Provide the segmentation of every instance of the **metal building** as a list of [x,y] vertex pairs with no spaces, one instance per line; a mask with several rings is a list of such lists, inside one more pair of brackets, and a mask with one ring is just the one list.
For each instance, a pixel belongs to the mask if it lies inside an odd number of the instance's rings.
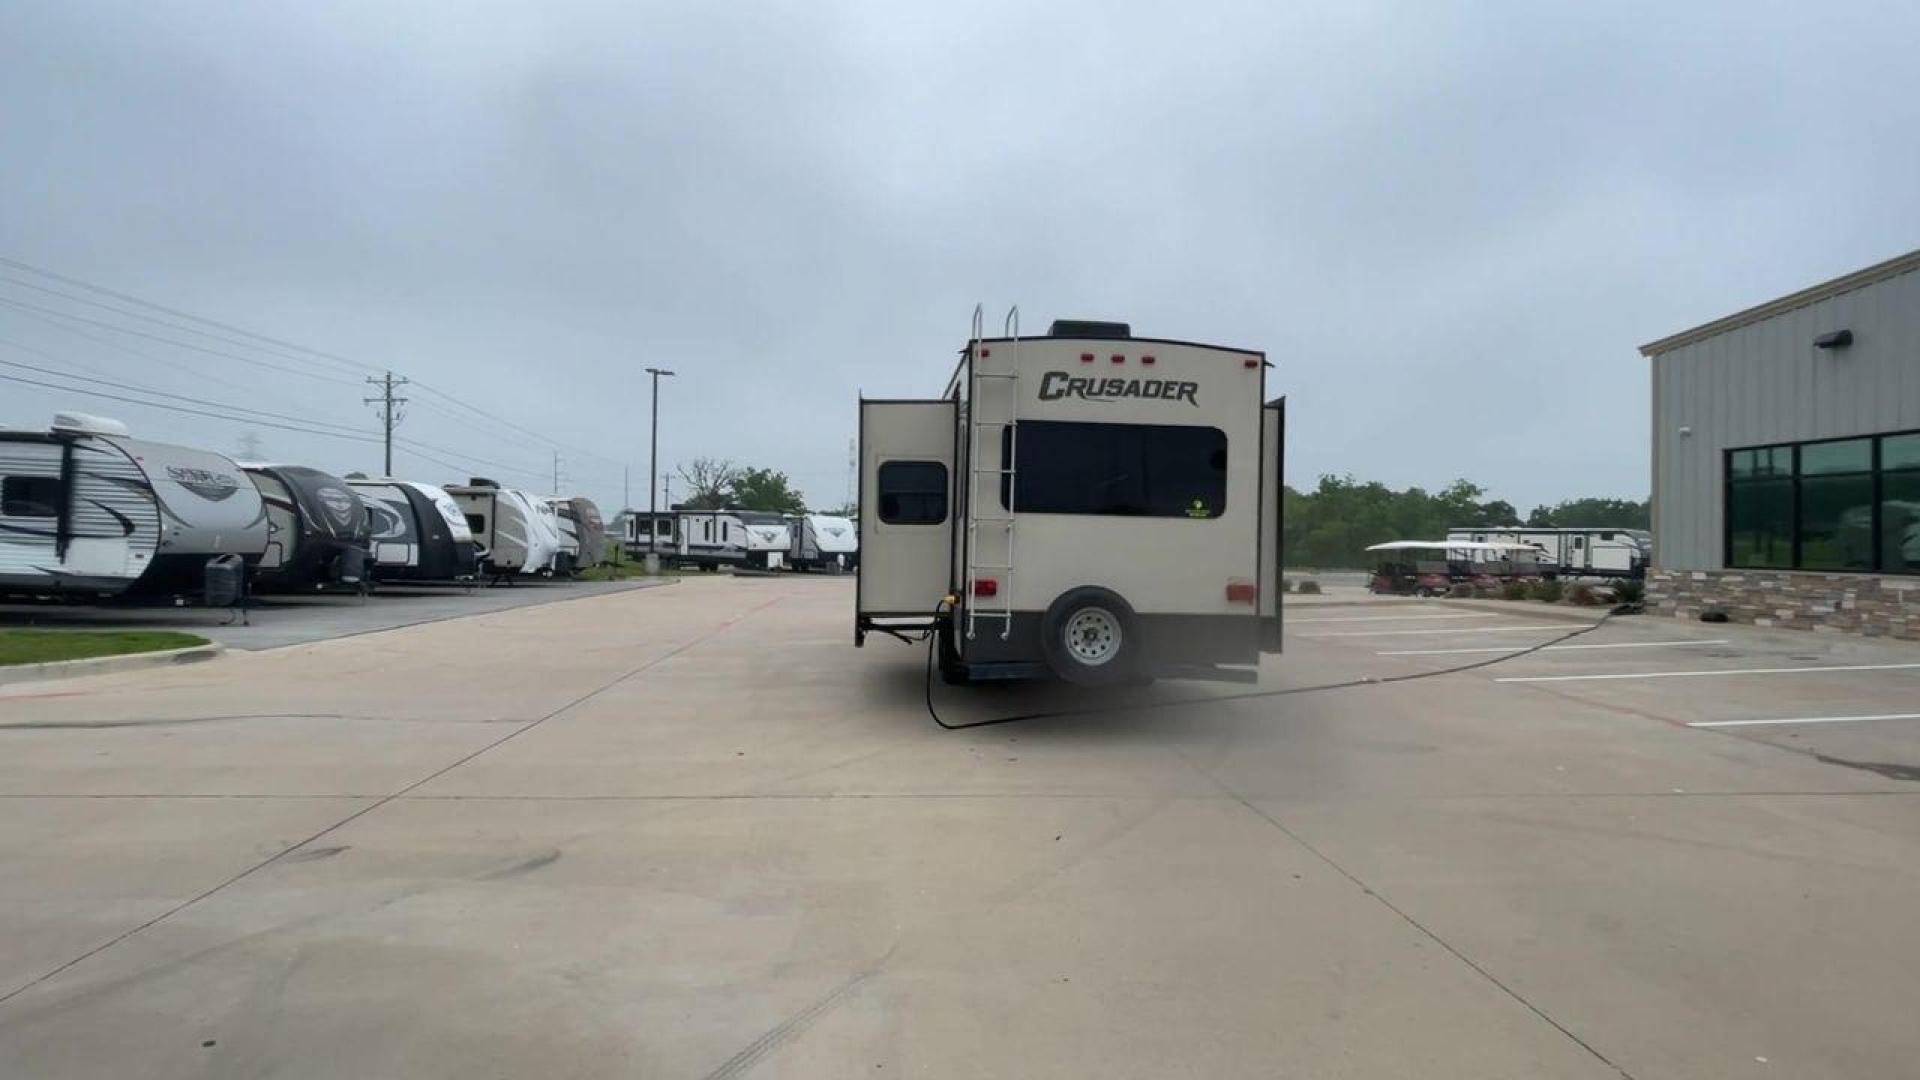
[[1652,362],[1654,556],[1648,595],[1652,608],[1687,617],[1712,609],[1759,625],[1821,626],[1920,639],[1920,251],[1914,252],[1645,345],[1639,351]]

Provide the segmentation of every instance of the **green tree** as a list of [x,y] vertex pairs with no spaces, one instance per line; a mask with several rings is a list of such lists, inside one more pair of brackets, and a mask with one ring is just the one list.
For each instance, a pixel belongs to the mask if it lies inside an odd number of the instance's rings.
[[800,514],[804,508],[804,500],[799,492],[793,489],[787,474],[776,470],[759,468],[744,468],[732,478],[729,488],[732,505],[743,509],[788,514]]
[[1643,529],[1650,528],[1650,502],[1608,497],[1587,497],[1563,501],[1551,507],[1538,506],[1529,517],[1528,524],[1543,527],[1582,528],[1593,527],[1609,527]]

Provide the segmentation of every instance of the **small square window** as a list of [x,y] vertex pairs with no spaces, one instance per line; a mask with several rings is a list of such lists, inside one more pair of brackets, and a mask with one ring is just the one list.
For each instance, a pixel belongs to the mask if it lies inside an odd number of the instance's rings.
[[0,515],[11,517],[53,518],[58,516],[64,499],[64,485],[59,477],[9,476],[0,481]]
[[877,480],[879,521],[890,524],[938,524],[946,520],[948,499],[948,477],[946,465],[936,461],[888,461],[879,466]]

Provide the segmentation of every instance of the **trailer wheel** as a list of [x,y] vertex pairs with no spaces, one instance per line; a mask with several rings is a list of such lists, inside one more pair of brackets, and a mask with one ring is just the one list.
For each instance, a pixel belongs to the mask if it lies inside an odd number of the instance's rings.
[[1137,677],[1140,644],[1135,615],[1124,599],[1109,590],[1095,587],[1080,587],[1059,596],[1048,609],[1042,623],[1042,648],[1050,669],[1062,679],[1083,686],[1109,686],[1125,684]]

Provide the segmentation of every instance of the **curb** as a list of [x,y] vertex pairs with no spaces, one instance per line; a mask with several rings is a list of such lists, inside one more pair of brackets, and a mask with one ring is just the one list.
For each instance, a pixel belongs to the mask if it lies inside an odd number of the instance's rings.
[[1578,608],[1556,609],[1557,605],[1550,605],[1534,601],[1517,601],[1435,598],[1428,602],[1464,610],[1510,614],[1514,616],[1573,623],[1594,623],[1610,609],[1610,605],[1601,605],[1590,608]]
[[215,658],[225,651],[225,647],[216,642],[199,646],[60,661],[0,666],[0,685],[80,677],[153,667],[201,662]]

